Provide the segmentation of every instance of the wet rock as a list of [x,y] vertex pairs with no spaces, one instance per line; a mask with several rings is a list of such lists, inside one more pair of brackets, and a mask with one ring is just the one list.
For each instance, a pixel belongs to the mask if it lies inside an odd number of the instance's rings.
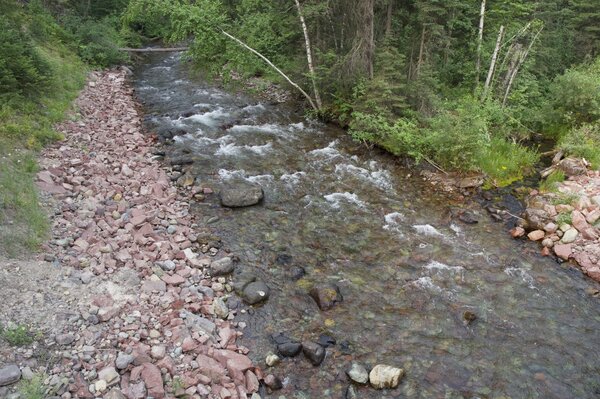
[[394,367],[387,365],[381,365],[381,364],[374,367],[369,374],[369,380],[372,387],[378,389],[396,388],[399,384],[400,380],[404,374],[404,370],[399,368]]
[[302,345],[302,351],[306,358],[310,361],[313,366],[317,366],[321,364],[324,359],[326,354],[326,350],[320,345],[316,343],[312,342],[304,342]]
[[576,240],[578,235],[578,231],[573,228],[571,228],[566,231],[565,231],[563,236],[561,240],[561,243],[566,244],[572,243]]
[[269,298],[270,290],[268,286],[264,282],[260,281],[256,281],[248,284],[243,290],[242,297],[246,303],[252,305],[260,303],[267,300]]
[[276,355],[271,353],[272,354],[268,354],[265,359],[265,364],[266,362],[267,366],[272,367],[276,365],[280,362],[280,358]]
[[366,384],[369,380],[369,375],[365,367],[360,364],[356,362],[352,364],[350,369],[345,372],[351,380],[359,384]]
[[280,379],[277,377],[271,374],[269,374],[264,378],[264,382],[267,387],[274,391],[277,390],[281,389],[283,386]]
[[325,334],[321,334],[316,342],[320,345],[326,348],[332,346],[336,345],[336,339],[330,336]]
[[477,315],[473,312],[468,310],[463,312],[463,320],[466,326],[467,325],[468,325],[475,321],[477,319]]
[[524,231],[526,230],[521,227],[514,227],[510,232],[511,236],[514,238],[519,238],[524,236],[526,232]]
[[313,287],[310,292],[310,295],[315,301],[321,310],[326,310],[330,309],[343,300],[340,290],[338,286],[334,284],[325,284]]
[[545,232],[541,230],[534,230],[528,234],[528,238],[533,241],[538,241],[544,238],[545,234]]
[[353,386],[351,385],[347,387],[345,394],[345,399],[359,399],[357,391],[356,393],[356,388]]
[[172,157],[170,160],[171,165],[183,165],[190,164],[194,163],[194,159],[192,156],[188,155],[181,155],[179,156]]
[[291,280],[296,281],[300,279],[306,275],[306,272],[304,268],[299,266],[293,266],[286,270],[286,274]]
[[259,203],[264,198],[264,193],[261,186],[248,182],[239,182],[225,187],[224,186],[219,195],[222,206],[234,208],[251,206]]
[[254,275],[250,273],[242,273],[235,276],[235,282],[233,283],[233,287],[236,293],[241,296],[245,287],[251,283],[256,281],[257,277]]
[[572,245],[570,244],[558,244],[553,247],[554,252],[557,256],[563,260],[568,260],[571,255],[572,251]]
[[587,166],[585,162],[581,159],[569,157],[562,160],[556,165],[559,169],[563,171],[567,177],[574,176],[578,176],[587,173]]
[[292,357],[296,356],[300,352],[302,348],[302,344],[298,342],[291,341],[289,342],[288,342],[277,345],[277,349],[280,355],[284,356],[285,357]]
[[276,258],[275,262],[280,265],[288,265],[292,262],[293,258],[291,255],[285,254],[278,254]]
[[226,257],[213,261],[210,266],[212,276],[221,276],[229,274],[234,271],[234,265],[232,259],[229,257]]
[[458,215],[458,219],[462,222],[466,224],[477,224],[479,221],[477,217],[474,212],[468,210],[464,210],[466,211],[462,212]]
[[17,365],[7,365],[7,366],[0,368],[0,387],[10,385],[15,383],[19,381],[21,377],[21,371]]

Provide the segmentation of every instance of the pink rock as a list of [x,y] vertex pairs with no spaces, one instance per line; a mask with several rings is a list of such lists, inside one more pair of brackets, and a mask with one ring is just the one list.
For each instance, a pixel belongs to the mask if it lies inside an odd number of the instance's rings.
[[595,224],[599,219],[600,221],[600,209],[596,209],[588,214],[586,217],[586,221],[591,224]]
[[205,355],[201,354],[197,356],[196,360],[199,365],[198,372],[210,378],[212,382],[217,384],[224,380],[227,372],[224,366],[223,366],[217,361]]
[[165,392],[163,384],[162,376],[159,368],[153,364],[149,363],[145,363],[141,372],[141,377],[144,382],[149,396],[151,396],[157,399],[161,399],[165,397]]
[[161,278],[166,284],[173,285],[179,285],[185,282],[187,280],[186,279],[177,274],[172,274],[174,275],[165,275]]
[[191,337],[187,337],[183,340],[182,347],[183,352],[189,352],[197,348],[198,347],[198,343],[192,338]]
[[103,308],[98,311],[98,318],[101,322],[105,322],[111,319],[119,313],[120,309],[120,308],[115,306],[113,307]]
[[550,222],[544,226],[544,230],[548,233],[552,234],[556,232],[558,230],[558,226],[554,223]]
[[536,230],[531,232],[527,235],[530,240],[534,241],[538,241],[544,238],[545,234],[545,232],[541,230]]
[[525,230],[521,227],[515,227],[510,231],[511,235],[513,238],[517,238],[521,237],[525,235]]
[[246,390],[251,393],[257,392],[259,388],[259,381],[257,377],[252,371],[248,370],[245,374],[246,385]]
[[572,245],[570,244],[558,244],[553,247],[553,249],[556,255],[560,258],[564,260],[568,260],[572,252]]
[[572,224],[578,231],[582,233],[588,229],[590,227],[582,213],[579,211],[573,211],[572,214]]

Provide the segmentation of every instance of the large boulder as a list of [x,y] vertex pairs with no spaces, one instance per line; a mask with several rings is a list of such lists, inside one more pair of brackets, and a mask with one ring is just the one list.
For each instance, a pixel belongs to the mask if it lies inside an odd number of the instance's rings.
[[246,207],[258,204],[263,199],[264,195],[263,188],[259,185],[248,182],[239,182],[235,183],[232,183],[222,188],[220,192],[220,196],[221,204],[226,207],[236,208],[241,207]]

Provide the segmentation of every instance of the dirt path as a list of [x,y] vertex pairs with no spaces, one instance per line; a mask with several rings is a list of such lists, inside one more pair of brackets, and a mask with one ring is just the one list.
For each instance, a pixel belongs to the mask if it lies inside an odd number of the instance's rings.
[[[8,346],[4,339],[0,345],[0,386],[2,382],[2,370],[17,364],[25,379],[38,372],[44,375],[46,395],[67,398],[161,398],[184,394],[194,398],[246,398],[258,391],[262,373],[246,355],[249,350],[235,344],[245,325],[234,321],[235,310],[229,310],[227,303],[231,287],[227,271],[231,271],[229,255],[215,237],[189,215],[189,200],[202,190],[192,181],[178,190],[152,152],[153,142],[141,132],[141,121],[126,83],[126,69],[93,74],[77,101],[81,119],[67,122],[58,127],[66,139],[43,152],[39,174],[39,188],[55,200],[56,211],[52,218],[52,239],[44,250],[45,261],[2,262],[0,322],[6,325],[28,325],[39,334],[34,343],[18,349]],[[0,398],[15,389],[0,387]],[[223,275],[211,277],[217,264]]]

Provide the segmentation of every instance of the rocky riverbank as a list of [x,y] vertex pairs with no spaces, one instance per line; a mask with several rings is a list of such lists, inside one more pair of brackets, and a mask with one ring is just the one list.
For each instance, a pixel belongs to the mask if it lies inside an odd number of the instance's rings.
[[554,188],[549,192],[540,192],[534,189],[527,199],[527,207],[523,226],[517,227],[510,232],[515,237],[527,236],[530,240],[539,242],[543,245],[542,254],[547,256],[553,252],[561,261],[571,261],[576,263],[586,275],[600,283],[600,171],[590,171],[580,168],[566,180],[555,184]]
[[[0,349],[0,377],[0,397],[23,397],[7,386],[22,378],[31,379],[36,373],[43,375],[45,397],[78,398],[159,398],[179,396],[221,398],[257,398],[261,379],[273,380],[275,376],[267,376],[247,358],[248,349],[236,344],[246,325],[235,321],[235,311],[228,306],[232,285],[227,275],[233,268],[231,256],[211,231],[197,223],[189,213],[189,199],[213,193],[195,185],[194,179],[179,181],[180,189],[153,153],[153,139],[143,134],[140,117],[126,82],[127,69],[90,74],[89,82],[77,101],[78,116],[58,127],[66,139],[43,152],[37,184],[55,206],[52,218],[52,239],[45,249],[44,262],[37,262],[38,270],[48,270],[46,281],[29,277],[22,279],[19,289],[3,291],[4,309],[0,314],[2,324],[28,324],[38,335],[34,344],[17,349],[3,345]],[[7,275],[18,275],[33,262],[6,263]]]

